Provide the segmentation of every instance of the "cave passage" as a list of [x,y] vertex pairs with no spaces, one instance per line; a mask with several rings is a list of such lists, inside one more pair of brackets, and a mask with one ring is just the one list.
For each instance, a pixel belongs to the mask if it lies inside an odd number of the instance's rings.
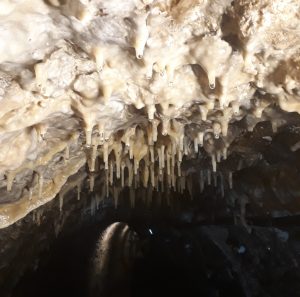
[[300,297],[300,12],[300,0],[0,0],[0,297],[99,297],[199,296],[204,297]]
[[[72,214],[57,237],[52,237],[46,248],[33,257],[30,264],[15,284],[10,297],[61,296],[143,297],[158,296],[205,296],[210,297],[233,296],[237,297],[252,296],[300,296],[299,273],[300,247],[299,243],[300,229],[300,218],[296,216],[271,220],[255,219],[250,232],[245,227],[236,225],[229,219],[216,219],[214,223],[197,221],[194,215],[185,211],[175,213],[166,207],[160,210],[150,210],[140,205],[133,209],[123,204],[116,210],[111,203],[105,202],[93,217],[88,213],[84,213],[81,220],[76,219],[77,213]],[[96,274],[92,267],[95,263],[102,270]],[[44,228],[42,223],[39,232],[49,232],[49,226]],[[24,259],[16,257],[9,265]],[[99,260],[95,255],[97,249],[101,250]],[[33,238],[32,245],[39,244]]]

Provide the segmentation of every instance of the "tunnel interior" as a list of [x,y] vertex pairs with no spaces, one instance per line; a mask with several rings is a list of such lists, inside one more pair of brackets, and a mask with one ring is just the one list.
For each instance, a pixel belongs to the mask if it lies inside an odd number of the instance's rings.
[[95,297],[201,296],[214,297],[300,297],[300,0],[0,0],[0,297],[66,296]]
[[[299,291],[300,215],[274,216],[252,212],[248,206],[246,215],[247,227],[235,221],[234,214],[221,195],[211,196],[211,189],[207,195],[196,195],[192,200],[187,190],[180,194],[173,194],[170,203],[155,193],[150,202],[138,190],[134,206],[130,198],[129,190],[122,193],[117,208],[113,197],[108,197],[97,204],[95,193],[89,192],[89,182],[78,200],[76,191],[71,191],[64,199],[64,204],[61,211],[59,200],[54,200],[40,209],[41,213],[28,216],[1,232],[1,281],[0,285],[3,296],[21,297],[32,296],[158,296],[175,295],[200,296],[297,296]],[[94,266],[101,267],[100,271],[95,271]],[[255,209],[256,205],[249,205]]]

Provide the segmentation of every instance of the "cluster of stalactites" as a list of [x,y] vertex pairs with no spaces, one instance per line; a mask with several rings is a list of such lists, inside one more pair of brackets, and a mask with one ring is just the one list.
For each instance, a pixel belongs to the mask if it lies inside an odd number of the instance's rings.
[[[134,208],[137,200],[141,200],[145,205],[150,206],[154,203],[158,206],[162,206],[162,201],[163,199],[168,206],[171,206],[172,200],[177,195],[170,195],[170,193],[175,192],[182,194],[187,194],[192,199],[194,199],[196,193],[203,193],[205,186],[212,186],[217,188],[217,193],[220,197],[224,197],[226,189],[233,189],[232,171],[226,173],[220,172],[214,173],[209,169],[204,169],[199,171],[199,173],[187,176],[187,172],[182,171],[180,177],[176,176],[175,187],[172,187],[168,181],[166,172],[162,175],[157,176],[154,187],[151,183],[146,187],[141,184],[140,177],[139,175],[133,175],[133,186],[129,187],[129,202],[131,207]],[[106,170],[105,174],[104,183],[99,184],[104,186],[98,192],[98,187],[95,191],[95,195],[92,195],[90,205],[91,215],[95,215],[100,206],[100,203],[108,196],[112,197],[115,208],[118,207],[121,194],[124,187],[119,183],[111,184],[111,180],[110,180],[112,172]],[[94,187],[94,185],[96,174],[90,173],[89,179],[90,183],[90,187]],[[125,186],[129,185],[129,178],[125,181]]]
[[[140,170],[140,174],[133,175],[133,174],[122,172],[123,175],[121,176],[122,182],[118,182],[118,180],[114,175],[113,165],[111,165],[109,170],[105,171],[104,181],[102,175],[102,183],[97,183],[96,189],[94,189],[95,183],[95,179],[98,179],[98,175],[94,173],[89,173],[89,180],[90,190],[95,192],[95,197],[91,201],[91,214],[95,215],[97,209],[99,209],[101,201],[103,201],[105,197],[112,197],[115,207],[118,207],[120,195],[125,187],[129,188],[130,207],[135,207],[137,199],[141,198],[149,207],[154,200],[157,200],[158,204],[161,205],[161,199],[165,199],[168,205],[170,205],[172,196],[170,193],[175,192],[187,195],[193,200],[196,194],[204,191],[205,186],[210,186],[216,188],[216,194],[223,198],[225,194],[225,191],[233,188],[233,176],[231,171],[225,172],[219,171],[214,173],[211,169],[203,169],[196,173],[189,173],[185,171],[181,171],[181,176],[175,176],[175,182],[173,186],[171,178],[168,181],[168,176],[166,170],[161,173],[154,176],[154,187],[150,181],[146,187],[143,183],[143,169]],[[122,180],[126,177],[125,181]]]
[[[194,136],[187,136],[184,124],[175,119],[165,122],[154,119],[146,125],[136,125],[125,130],[119,131],[109,138],[105,140],[103,126],[99,123],[98,128],[92,135],[91,140],[91,145],[87,146],[88,162],[89,171],[92,173],[105,170],[106,182],[106,195],[109,195],[110,187],[115,186],[119,189],[126,187],[136,189],[141,186],[145,188],[150,187],[155,190],[163,192],[171,189],[182,193],[187,188],[192,196],[191,183],[191,178],[187,179],[188,172],[183,170],[181,166],[184,158],[188,159],[197,158],[199,152],[199,148],[204,146],[204,132],[199,132]],[[209,185],[211,172],[216,179],[219,175],[222,195],[224,194],[223,177],[223,173],[217,173],[217,163],[227,158],[227,147],[223,146],[219,151],[210,150],[211,166],[203,173],[204,168],[200,171],[199,182],[202,192],[206,179]],[[217,132],[206,134],[206,142],[210,142],[209,136],[218,139]],[[95,175],[90,174],[90,189],[94,190],[94,181]],[[232,173],[228,172],[228,188],[232,188]]]

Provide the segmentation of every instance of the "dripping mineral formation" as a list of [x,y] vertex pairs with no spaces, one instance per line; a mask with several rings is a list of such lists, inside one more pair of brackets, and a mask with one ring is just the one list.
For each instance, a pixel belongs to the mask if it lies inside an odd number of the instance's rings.
[[[102,189],[97,189],[99,196],[113,196],[117,205],[119,192],[128,186],[133,203],[136,188],[144,188],[148,196],[156,192],[188,191],[191,197],[196,193],[205,191],[206,185],[215,185],[217,195],[225,196],[230,202],[242,197],[241,213],[251,196],[263,205],[264,183],[269,185],[274,199],[283,203],[282,192],[293,199],[300,190],[292,181],[299,179],[300,115],[300,2],[296,0],[176,0],[46,0],[2,0],[0,6],[0,228],[8,226],[57,196],[62,209],[64,194],[69,190],[77,187],[79,200],[81,185],[88,181],[92,192],[100,175],[105,179]],[[68,177],[79,174],[75,181],[68,183]],[[284,170],[282,161],[290,165]],[[255,172],[264,177],[263,183]]]

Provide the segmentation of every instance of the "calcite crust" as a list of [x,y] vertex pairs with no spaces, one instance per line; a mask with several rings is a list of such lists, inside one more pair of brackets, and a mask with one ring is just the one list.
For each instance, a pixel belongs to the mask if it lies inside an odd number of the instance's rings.
[[[106,171],[108,185],[120,180],[123,186],[133,186],[136,175],[144,187],[158,188],[160,183],[172,188],[184,188],[188,170],[182,170],[182,162],[196,157],[210,160],[202,169],[217,172],[218,164],[235,151],[232,145],[237,135],[236,124],[244,119],[247,124],[246,130],[252,131],[258,122],[270,121],[274,132],[288,121],[275,110],[300,113],[300,2],[296,0],[128,0],[124,1],[112,0],[2,0],[0,6],[0,228],[11,224],[38,206],[55,197],[67,179],[87,162],[90,172]],[[226,177],[230,190],[232,186],[232,172],[241,168],[223,168],[219,174]],[[62,182],[54,183],[60,173]]]

